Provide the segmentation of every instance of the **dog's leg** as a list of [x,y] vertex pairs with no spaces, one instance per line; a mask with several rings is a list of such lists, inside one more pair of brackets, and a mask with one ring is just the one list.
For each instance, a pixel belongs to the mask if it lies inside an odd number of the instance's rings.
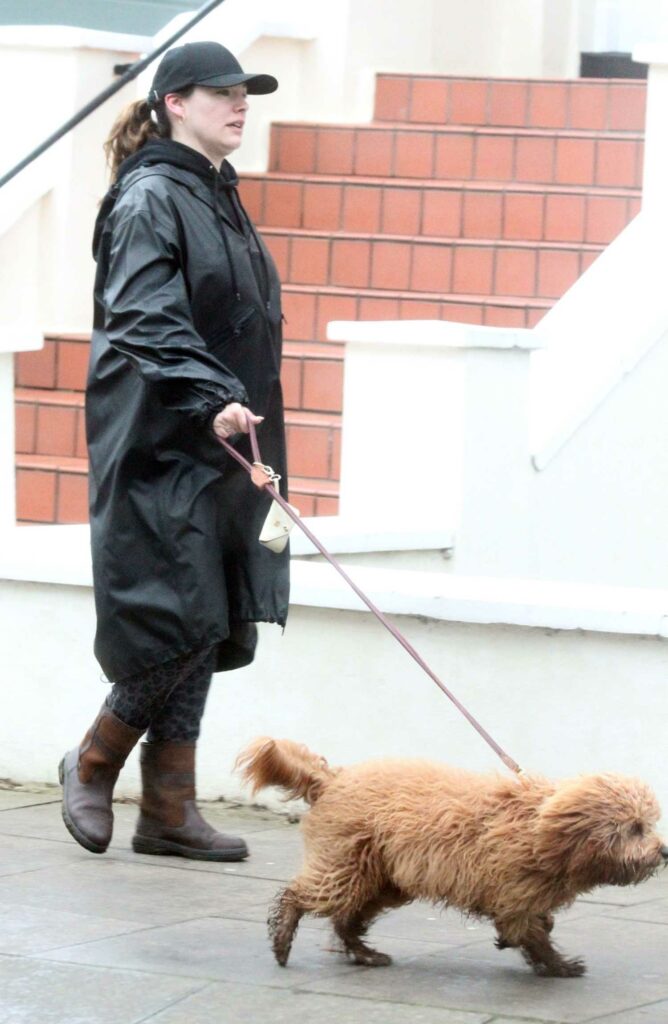
[[[502,925],[497,922],[497,935],[495,943],[497,949],[502,950],[513,947],[504,933]],[[549,912],[544,915],[540,915],[539,921],[544,925],[545,930],[549,935],[552,931],[554,926],[554,916]]]
[[578,977],[584,974],[586,969],[583,961],[578,958],[570,959],[564,958],[553,945],[549,937],[554,922],[551,914],[532,916],[528,920],[496,922],[498,935],[496,943],[498,949],[510,948],[519,948],[525,960],[538,975],[554,977]]
[[269,932],[275,957],[280,966],[286,966],[289,956],[293,939],[300,920],[305,910],[301,904],[296,889],[287,888],[278,894],[272,906],[268,920]]
[[562,956],[550,942],[547,932],[543,930],[541,934],[537,932],[526,938],[520,947],[523,956],[537,974],[550,977],[581,977],[587,969],[582,958],[573,958],[569,959]]
[[356,911],[346,914],[336,914],[332,919],[334,930],[343,943],[344,950],[354,963],[366,966],[385,966],[392,963],[391,957],[368,946],[362,939],[377,916],[385,910],[400,906],[406,902],[396,888],[387,888]]

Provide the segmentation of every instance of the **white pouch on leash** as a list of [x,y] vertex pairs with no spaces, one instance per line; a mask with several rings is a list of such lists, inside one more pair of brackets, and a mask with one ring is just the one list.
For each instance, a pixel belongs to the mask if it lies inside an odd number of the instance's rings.
[[[286,547],[294,522],[278,502],[273,500],[259,537],[260,543],[276,553],[281,553]],[[290,505],[293,512],[299,516],[299,510]]]

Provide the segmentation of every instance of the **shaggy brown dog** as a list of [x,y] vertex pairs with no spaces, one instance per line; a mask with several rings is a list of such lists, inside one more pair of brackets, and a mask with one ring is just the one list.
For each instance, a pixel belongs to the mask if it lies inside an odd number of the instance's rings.
[[550,942],[554,911],[571,904],[576,896],[599,885],[633,885],[651,876],[668,858],[668,850],[654,831],[660,811],[652,792],[640,781],[609,774],[581,777],[556,784],[541,778],[479,775],[421,761],[378,761],[343,769],[331,769],[325,760],[292,741],[260,738],[239,755],[237,766],[256,792],[269,785],[283,788],[289,798],[304,798],[312,807],[303,819],[305,861],[302,871],[277,898],[269,920],[274,952],[279,964],[286,965],[299,920],[304,913],[330,918],[348,956],[356,963],[375,966],[391,963],[390,958],[366,945],[362,938],[379,913],[420,898],[495,922],[498,947],[516,947],[538,974],[563,977],[580,976],[585,970],[582,960],[564,958]]

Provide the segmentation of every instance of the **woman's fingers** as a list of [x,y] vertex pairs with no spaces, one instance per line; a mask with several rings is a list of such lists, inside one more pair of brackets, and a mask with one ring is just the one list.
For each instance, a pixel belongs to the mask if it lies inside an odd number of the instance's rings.
[[215,416],[213,423],[213,430],[217,437],[224,439],[236,433],[249,433],[249,419],[255,425],[261,423],[265,417],[256,415],[239,403],[231,403]]

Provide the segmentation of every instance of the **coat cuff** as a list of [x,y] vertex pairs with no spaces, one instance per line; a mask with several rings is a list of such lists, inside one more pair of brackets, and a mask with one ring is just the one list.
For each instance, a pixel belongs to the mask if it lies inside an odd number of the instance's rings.
[[220,411],[233,402],[237,402],[243,405],[248,405],[248,395],[243,387],[237,388],[212,387],[199,385],[197,389],[199,401],[199,407],[195,414],[196,418],[208,427],[212,429],[213,420]]

